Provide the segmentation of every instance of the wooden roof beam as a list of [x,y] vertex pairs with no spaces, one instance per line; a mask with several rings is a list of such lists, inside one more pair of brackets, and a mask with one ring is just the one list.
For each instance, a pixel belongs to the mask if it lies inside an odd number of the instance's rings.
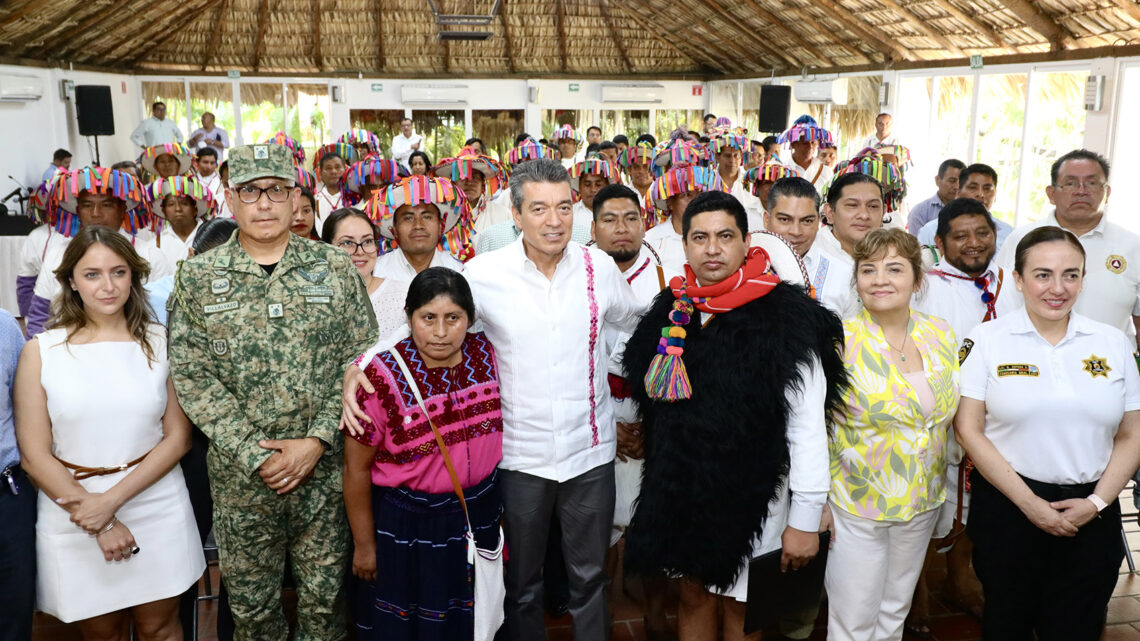
[[225,24],[224,19],[229,0],[224,0],[219,6],[214,20],[210,43],[204,54],[201,68],[204,72],[212,60],[217,50],[220,43],[221,34]]
[[961,57],[967,57],[966,53],[942,34],[929,27],[926,23],[919,19],[907,9],[894,0],[880,0],[885,6],[891,9],[905,20],[909,24],[927,37],[936,42],[954,54]]
[[[744,36],[744,42],[766,52],[773,60],[778,61],[782,60],[789,64],[791,68],[798,68],[803,65],[798,59],[787,54],[781,50],[771,46],[749,29],[742,25],[742,18],[733,15],[728,12],[715,0],[704,0],[704,4],[711,9],[726,23]],[[746,60],[750,59],[746,50],[742,52],[742,57]]]
[[[99,34],[98,27],[108,22],[115,22],[122,13],[130,10],[134,0],[129,0],[127,4],[119,8],[119,12],[107,11],[105,6],[96,5],[95,10],[85,16],[84,20],[58,36],[50,35],[44,37],[45,44],[35,48],[44,52],[47,58],[62,59],[73,50],[81,45],[86,36]],[[13,55],[19,55],[25,48],[13,51]],[[53,47],[60,47],[53,52]],[[65,43],[61,47],[59,43]]]
[[323,69],[323,59],[321,47],[321,19],[322,15],[321,6],[321,0],[311,0],[312,10],[312,56],[316,69],[319,71]]
[[1066,32],[1058,23],[1025,0],[1002,0],[1001,4],[1027,26],[1045,38],[1051,46],[1051,50],[1056,51],[1062,49],[1068,37]]
[[[151,29],[156,28],[158,24],[170,24],[171,28],[167,29],[156,41],[136,55],[129,58],[128,65],[132,67],[148,57],[156,50],[165,44],[175,36],[184,32],[196,19],[196,13],[205,12],[224,0],[209,0],[204,5],[200,5],[190,8],[189,3],[181,8],[191,10],[184,13],[187,17],[183,20],[176,20],[171,13],[158,17],[137,33],[144,35],[152,33]],[[105,53],[110,53],[126,43],[121,44]],[[132,38],[125,43],[131,42]]]
[[1132,0],[1114,0],[1114,3],[1135,21],[1140,23],[1140,7]]
[[[697,41],[697,44],[704,47],[720,58],[723,62],[738,69],[745,70],[758,62],[765,65],[772,66],[768,62],[755,60],[738,47],[734,45],[732,51],[725,48],[726,44],[711,36],[707,38],[703,36],[692,25],[703,25],[712,34],[712,25],[709,20],[700,18],[690,7],[683,3],[670,4],[669,11],[679,15],[683,23],[675,28],[673,36],[679,38],[689,38]],[[659,25],[664,24],[659,15],[655,21]],[[643,5],[649,6],[647,0],[641,0]]]
[[564,74],[567,70],[567,47],[565,27],[565,20],[563,0],[556,0],[556,20],[558,35],[558,40],[561,70]]
[[268,15],[269,5],[269,0],[261,0],[258,13],[258,30],[256,36],[254,47],[254,53],[252,65],[252,69],[255,71],[259,70],[261,57],[264,45],[264,38],[267,27],[270,20]]
[[627,72],[632,72],[633,68],[622,40],[618,36],[612,21],[607,11],[606,0],[599,0],[599,6],[604,24],[619,53],[625,68]]
[[0,19],[0,27],[6,26],[38,10],[52,0],[32,0],[19,9],[12,12]]
[[383,35],[383,2],[376,1],[376,14],[375,18],[376,32],[377,60],[377,71],[383,70],[386,66],[386,62],[385,47]]
[[960,10],[948,0],[932,0],[936,5],[956,19],[984,36],[998,47],[1008,49],[1009,45],[1005,41],[994,29],[971,17]]
[[716,58],[697,48],[696,54],[690,53],[681,48],[678,43],[665,38],[658,33],[659,27],[653,28],[636,13],[621,5],[616,5],[619,10],[636,23],[641,29],[666,47],[672,50],[696,64],[705,64],[723,74],[728,72]]
[[516,73],[516,68],[513,50],[513,44],[509,24],[507,17],[507,10],[508,0],[501,0],[500,9],[500,17],[504,35],[508,66],[509,72]]
[[[834,0],[813,0],[816,6],[833,16],[845,27],[864,39],[872,46],[878,49],[889,58],[899,58],[903,60],[913,60],[914,56],[906,49],[889,37],[878,32],[875,26],[869,25],[858,19],[854,13],[843,7]],[[842,16],[848,17],[848,20],[841,20]]]
[[834,64],[834,60],[824,55],[821,51],[817,49],[802,36],[783,21],[777,16],[768,11],[755,0],[746,0],[746,2],[751,8],[754,13],[762,18],[767,22],[788,34],[799,48],[803,50],[821,62],[825,63]]
[[848,52],[854,56],[868,63],[873,61],[858,48],[847,44],[835,36],[830,29],[826,27],[813,16],[806,11],[799,8],[790,7],[784,10],[789,16],[804,23],[810,28],[825,38],[834,45]]

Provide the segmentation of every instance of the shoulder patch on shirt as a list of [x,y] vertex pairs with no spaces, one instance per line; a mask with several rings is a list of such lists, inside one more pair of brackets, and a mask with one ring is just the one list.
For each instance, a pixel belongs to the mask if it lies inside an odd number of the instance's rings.
[[1127,262],[1123,256],[1112,254],[1106,258],[1105,267],[1111,272],[1117,274],[1123,273],[1127,267]]
[[1036,365],[1028,364],[1001,364],[997,366],[996,371],[998,377],[1018,376],[1039,377],[1039,369]]
[[1099,376],[1108,378],[1108,373],[1113,369],[1107,365],[1106,359],[1091,354],[1090,357],[1082,361],[1084,366],[1083,371],[1088,372],[1093,379]]
[[964,362],[971,352],[975,342],[971,339],[965,338],[958,352],[958,357],[960,366]]

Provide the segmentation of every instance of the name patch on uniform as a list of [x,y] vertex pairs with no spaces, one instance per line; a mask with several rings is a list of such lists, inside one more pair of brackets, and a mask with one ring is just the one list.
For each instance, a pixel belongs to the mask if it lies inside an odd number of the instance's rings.
[[1127,267],[1127,262],[1123,256],[1113,254],[1108,256],[1105,264],[1107,269],[1111,272],[1117,274],[1123,273]]
[[230,281],[226,278],[218,278],[211,281],[211,293],[216,294],[221,294],[230,290]]
[[998,377],[1017,376],[1039,377],[1039,370],[1036,365],[1028,364],[1001,364],[997,366],[996,372]]
[[1083,371],[1088,372],[1093,379],[1099,376],[1107,378],[1109,373],[1113,369],[1107,365],[1106,359],[1091,354],[1090,357],[1082,361],[1084,366]]
[[332,296],[334,292],[333,288],[329,286],[314,285],[302,287],[300,291],[303,296]]
[[204,306],[204,313],[209,314],[238,309],[240,305],[238,301],[231,301],[210,305]]
[[228,350],[228,346],[227,341],[222,339],[212,341],[212,348],[215,354],[220,356],[226,354]]
[[268,314],[269,318],[280,318],[284,316],[283,311],[283,305],[280,303],[272,303],[268,305]]
[[959,363],[962,365],[972,350],[974,343],[970,338],[966,338],[958,352]]
[[305,299],[307,303],[330,304],[331,298],[327,296],[306,296]]

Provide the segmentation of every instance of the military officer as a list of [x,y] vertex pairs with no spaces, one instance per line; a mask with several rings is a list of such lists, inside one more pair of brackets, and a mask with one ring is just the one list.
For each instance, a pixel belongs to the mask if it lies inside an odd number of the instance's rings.
[[346,364],[377,340],[377,327],[366,290],[348,256],[336,248],[296,237],[288,229],[299,196],[290,149],[272,143],[234,147],[229,157],[230,183],[225,195],[239,228],[227,243],[182,263],[170,301],[170,359],[174,381],[188,415],[210,439],[208,465],[213,489],[215,526],[222,572],[229,591],[239,641],[278,641],[286,637],[285,619],[280,610],[280,593],[286,550],[291,556],[298,594],[298,641],[345,639],[343,580],[346,565],[347,531],[341,489],[342,437],[338,434],[339,384]]

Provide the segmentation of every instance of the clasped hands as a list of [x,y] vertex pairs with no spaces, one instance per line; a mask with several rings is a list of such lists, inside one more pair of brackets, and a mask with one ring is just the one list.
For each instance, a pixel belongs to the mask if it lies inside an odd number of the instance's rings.
[[276,491],[278,495],[284,495],[294,490],[308,478],[325,451],[325,445],[315,437],[307,437],[298,439],[266,440],[258,441],[262,448],[275,451],[258,469],[259,475],[269,488]]

